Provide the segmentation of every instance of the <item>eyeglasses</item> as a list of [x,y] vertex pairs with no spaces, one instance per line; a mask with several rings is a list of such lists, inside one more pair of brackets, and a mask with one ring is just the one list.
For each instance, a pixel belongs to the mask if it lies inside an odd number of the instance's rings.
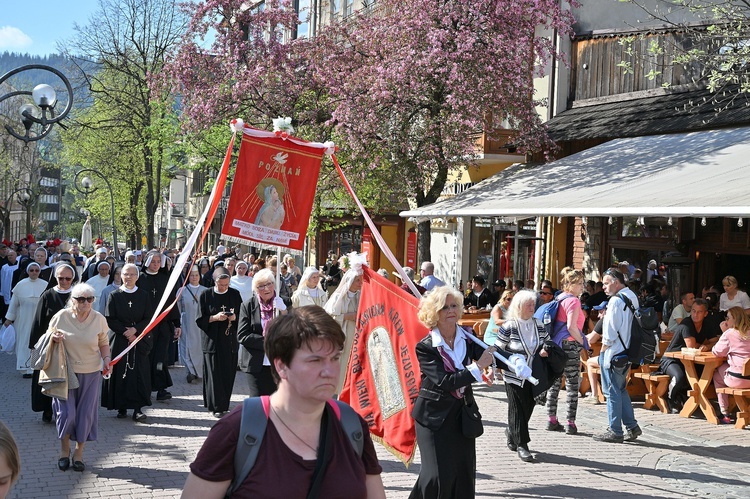
[[543,291],[538,294],[543,295],[552,295],[552,293],[548,292],[543,292]]
[[57,280],[60,281],[72,281],[73,278],[71,277],[57,277]]
[[40,272],[40,269],[36,269],[36,268],[34,269],[27,269],[27,273],[34,272]]
[[274,285],[274,283],[265,283],[267,284],[258,285],[258,290],[263,289],[264,289],[275,286]]
[[93,303],[95,299],[93,296],[86,297],[82,296],[78,296],[80,297],[73,297],[73,299],[77,301],[79,303],[85,303],[83,302]]

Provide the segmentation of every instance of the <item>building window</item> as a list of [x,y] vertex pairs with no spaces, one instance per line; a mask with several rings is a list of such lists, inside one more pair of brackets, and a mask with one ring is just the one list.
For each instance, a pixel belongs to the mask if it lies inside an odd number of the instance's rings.
[[297,11],[299,23],[297,26],[294,38],[308,38],[310,35],[310,0],[295,0],[295,10]]
[[44,194],[39,196],[39,202],[45,204],[58,204],[59,200],[58,196],[54,194]]
[[58,220],[58,216],[57,212],[41,212],[39,215],[42,220],[47,221],[56,221]]
[[333,22],[338,15],[339,15],[341,7],[341,0],[330,0],[330,5],[331,21]]
[[40,186],[45,187],[55,187],[59,185],[59,179],[55,178],[47,177],[41,177],[40,180]]
[[625,238],[646,238],[675,239],[677,236],[677,223],[670,225],[667,217],[623,217],[618,220],[619,224],[614,224],[610,225],[610,235],[614,237]]
[[344,8],[344,16],[345,18],[351,16],[353,13],[353,7],[354,1],[352,0],[344,0],[345,3]]

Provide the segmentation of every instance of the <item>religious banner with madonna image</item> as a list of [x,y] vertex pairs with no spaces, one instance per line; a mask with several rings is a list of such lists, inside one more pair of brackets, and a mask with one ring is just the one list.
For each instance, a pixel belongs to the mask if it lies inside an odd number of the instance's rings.
[[[228,206],[222,230],[222,238],[230,241],[244,243],[253,242],[299,250],[303,249],[322,159],[332,145],[308,142],[292,137],[285,131],[268,132],[245,126]],[[287,124],[286,129],[294,131]]]
[[354,408],[367,422],[372,436],[406,464],[410,463],[414,455],[416,438],[414,421],[410,414],[419,392],[421,374],[416,356],[415,345],[430,332],[417,318],[418,299],[364,265],[363,270],[363,282],[351,355],[348,364],[345,382],[339,398]]

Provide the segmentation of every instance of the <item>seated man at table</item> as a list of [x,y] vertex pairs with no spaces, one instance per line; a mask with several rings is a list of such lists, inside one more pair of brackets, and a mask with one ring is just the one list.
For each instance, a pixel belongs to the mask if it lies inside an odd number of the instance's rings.
[[681,303],[674,307],[668,321],[667,327],[669,331],[673,331],[684,319],[690,316],[690,312],[692,305],[695,300],[695,293],[689,292],[683,292],[680,296]]
[[[690,317],[683,319],[681,323],[674,328],[674,335],[666,351],[671,352],[679,352],[683,348],[697,348],[703,351],[710,351],[710,347],[715,344],[721,334],[721,329],[706,320],[709,306],[705,299],[697,298],[691,308]],[[671,377],[667,395],[668,405],[672,413],[679,413],[686,400],[689,387],[686,374],[683,365],[679,360],[662,356],[659,371]]]
[[490,291],[484,287],[486,282],[483,276],[479,275],[475,275],[471,282],[471,290],[465,298],[464,301],[464,308],[468,309],[471,311],[478,309],[490,309],[494,304]]

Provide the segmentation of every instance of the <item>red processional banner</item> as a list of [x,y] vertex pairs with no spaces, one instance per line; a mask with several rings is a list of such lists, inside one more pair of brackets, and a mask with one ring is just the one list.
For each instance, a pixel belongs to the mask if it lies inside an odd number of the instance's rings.
[[417,320],[418,300],[413,296],[367,267],[363,267],[364,274],[352,351],[340,399],[352,406],[367,422],[372,436],[408,465],[413,457],[416,442],[415,425],[411,413],[419,392],[421,374],[415,352],[415,345],[430,332]]
[[284,135],[253,129],[246,127],[244,131],[228,206],[222,231],[222,237],[233,242],[253,242],[302,250],[307,230],[323,155],[325,150],[322,144],[310,143]]

